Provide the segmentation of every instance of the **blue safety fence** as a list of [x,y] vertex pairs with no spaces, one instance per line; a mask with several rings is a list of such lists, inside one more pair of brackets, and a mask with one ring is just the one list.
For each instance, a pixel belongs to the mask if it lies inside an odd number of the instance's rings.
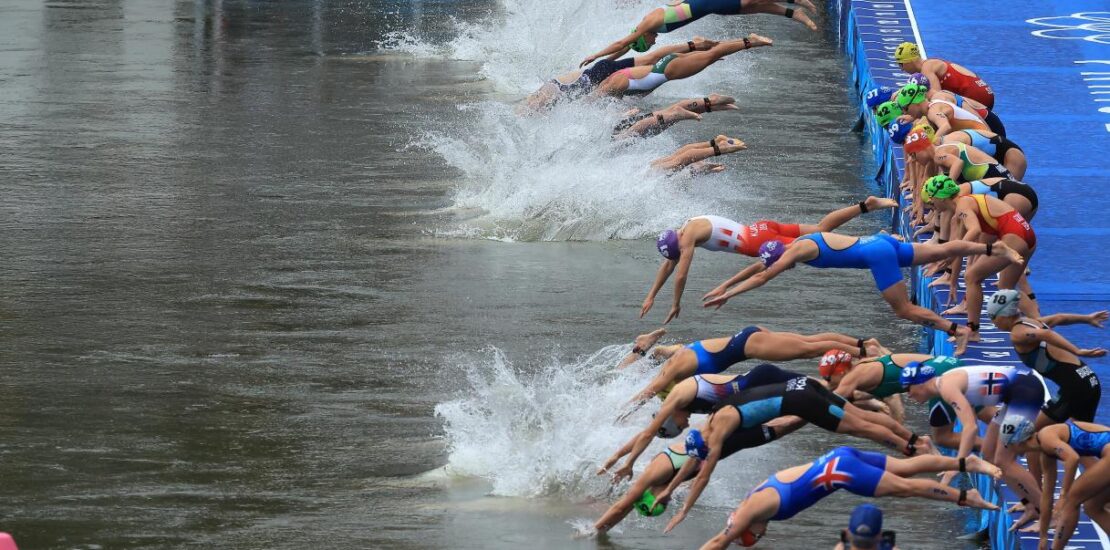
[[[871,114],[863,100],[864,93],[876,86],[900,86],[909,77],[893,61],[893,51],[902,41],[921,42],[915,38],[916,19],[909,1],[857,0],[831,0],[830,6],[835,14],[841,44],[851,62],[850,79],[858,101],[860,117],[878,164],[876,182],[887,196],[899,199],[903,206],[908,205],[909,198],[899,189],[905,160],[901,147],[893,144]],[[993,549],[1036,549],[1038,535],[1012,533],[1009,528],[1019,515],[1004,512],[1019,499],[1004,483],[995,483],[987,476],[976,476],[972,481],[984,497],[1002,507],[1002,512],[980,513],[969,529],[975,531],[989,530]],[[999,364],[1019,366],[1020,361],[1010,345],[1008,335],[998,331],[984,314],[982,318],[981,342],[971,344],[961,359],[968,365]],[[939,312],[946,309],[949,298],[948,286],[928,288],[933,279],[923,276],[920,268],[914,268],[911,275],[912,296],[918,304]],[[1110,548],[1107,536],[1084,515],[1068,546],[1075,549]],[[952,355],[953,349],[944,333],[936,330],[924,330],[924,342],[929,352],[938,355]],[[967,8],[956,1],[918,3],[940,19],[946,9],[948,13],[963,12]],[[893,221],[893,230],[910,240],[915,231],[908,210],[903,210]],[[1060,168],[1052,166],[1052,159],[1036,159],[1047,173]],[[989,296],[995,289],[996,278],[984,283],[984,294]],[[964,284],[960,280],[956,299],[963,299]],[[965,316],[946,316],[951,320],[966,322]],[[927,240],[932,234],[925,233],[918,237],[919,241]],[[938,44],[942,39],[939,32],[932,36]],[[1106,70],[1110,76],[1110,60]],[[1090,291],[1081,297],[1089,298]]]

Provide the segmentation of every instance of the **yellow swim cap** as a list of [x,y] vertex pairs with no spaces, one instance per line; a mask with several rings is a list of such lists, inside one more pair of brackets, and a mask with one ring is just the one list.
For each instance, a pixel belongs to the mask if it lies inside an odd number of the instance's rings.
[[894,58],[897,63],[905,63],[920,59],[920,54],[918,46],[911,42],[902,42],[896,49],[894,53]]

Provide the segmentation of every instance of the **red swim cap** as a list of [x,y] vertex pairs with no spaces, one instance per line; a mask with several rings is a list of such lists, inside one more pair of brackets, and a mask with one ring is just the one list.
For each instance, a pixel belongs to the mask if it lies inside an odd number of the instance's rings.
[[907,135],[903,144],[904,151],[908,153],[914,153],[926,150],[932,144],[926,132],[922,129],[916,129]]
[[827,378],[845,372],[851,367],[852,359],[851,355],[843,351],[834,349],[826,352],[822,357],[819,364],[819,372],[822,377]]

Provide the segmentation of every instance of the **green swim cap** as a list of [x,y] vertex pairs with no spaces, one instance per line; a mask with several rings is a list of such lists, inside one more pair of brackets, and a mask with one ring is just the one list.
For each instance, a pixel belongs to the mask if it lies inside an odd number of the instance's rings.
[[953,179],[946,175],[937,175],[930,178],[924,183],[921,193],[923,199],[927,200],[934,199],[946,199],[954,197],[958,195],[960,191],[960,187]]
[[875,112],[877,121],[881,126],[885,128],[898,118],[904,114],[901,108],[893,101],[887,101],[882,103],[877,107]]
[[916,104],[924,102],[929,88],[919,84],[910,83],[903,86],[898,92],[895,99],[899,107],[904,108],[912,104]]
[[634,505],[635,509],[642,515],[648,517],[653,517],[661,515],[666,510],[666,503],[657,503],[655,498],[650,489],[646,489],[640,498]]
[[[639,52],[645,52],[649,50],[650,46],[647,41],[645,35],[640,35],[630,46],[634,51]],[[638,32],[638,29],[634,28],[633,27],[632,32]]]

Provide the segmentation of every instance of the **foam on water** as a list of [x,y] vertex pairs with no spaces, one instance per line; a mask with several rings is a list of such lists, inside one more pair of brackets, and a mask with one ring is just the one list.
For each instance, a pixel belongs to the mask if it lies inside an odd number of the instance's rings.
[[[460,173],[451,210],[456,216],[456,225],[435,231],[442,236],[520,240],[596,240],[640,238],[681,223],[686,218],[720,209],[709,189],[718,189],[737,178],[736,171],[690,179],[681,174],[673,178],[649,169],[649,161],[673,153],[680,144],[670,132],[651,139],[622,144],[611,141],[611,129],[630,105],[607,101],[562,104],[544,116],[520,117],[513,113],[515,103],[478,100],[460,105],[459,119],[448,124],[433,122],[414,145],[434,152]],[[573,70],[584,56],[600,49],[623,34],[657,3],[648,1],[603,3],[582,0],[565,3],[537,0],[511,3],[479,24],[454,21],[457,35],[447,42],[434,43],[410,32],[395,33],[379,47],[416,56],[480,61],[482,75],[501,96],[519,99],[556,75]],[[633,103],[648,109],[678,99],[708,94],[705,80],[698,83],[683,81],[669,84],[648,99]],[[728,64],[746,62],[730,59],[711,68],[734,76],[739,72]],[[723,132],[710,123],[703,121],[704,139]],[[684,41],[689,37],[675,32],[665,42]]]
[[[578,500],[595,498],[607,494],[609,480],[594,474],[602,462],[649,422],[658,402],[640,409],[621,425],[614,420],[634,393],[645,386],[658,367],[645,359],[619,372],[612,369],[630,350],[629,346],[608,346],[587,357],[570,362],[549,359],[536,369],[516,369],[497,348],[479,357],[461,360],[469,387],[464,388],[464,397],[437,405],[434,413],[443,420],[448,452],[447,471],[453,475],[482,477],[491,484],[493,495],[526,497],[549,496]],[[743,452],[722,463],[713,476],[719,481],[710,485],[700,504],[730,507],[736,505],[737,487],[750,487],[754,479],[744,471],[755,455]],[[677,440],[655,440],[637,463],[637,475],[664,446]],[[773,448],[774,443],[760,449],[760,453]]]

